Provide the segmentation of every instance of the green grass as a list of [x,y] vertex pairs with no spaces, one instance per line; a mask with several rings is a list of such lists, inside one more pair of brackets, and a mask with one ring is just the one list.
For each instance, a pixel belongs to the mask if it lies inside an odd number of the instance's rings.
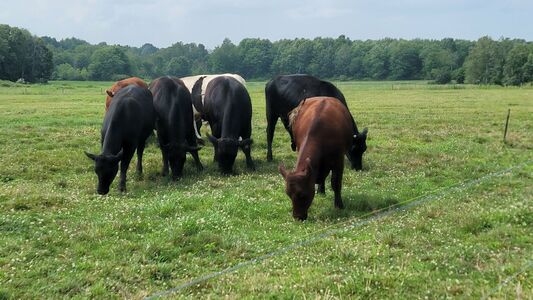
[[[266,163],[264,82],[248,82],[254,110],[252,155],[256,162],[257,172],[246,170],[242,152],[237,159],[238,176],[221,177],[212,159],[213,149],[209,145],[200,151],[206,171],[197,172],[189,156],[182,181],[174,182],[160,176],[160,152],[153,142],[145,149],[144,178],[135,178],[134,160],[130,167],[127,194],[118,193],[116,179],[108,196],[95,195],[96,179],[91,162],[82,151],[99,152],[99,134],[104,108],[104,91],[111,83],[89,82],[54,82],[47,85],[0,86],[0,299],[37,298],[140,298],[173,287],[202,275],[223,269],[315,236],[330,228],[343,228],[345,223],[376,210],[462,182],[477,178],[533,159],[533,88],[515,88],[427,85],[422,82],[338,82],[360,127],[369,127],[368,150],[364,158],[364,172],[344,171],[343,194],[346,209],[341,211],[333,208],[333,194],[328,183],[325,196],[317,195],[305,222],[293,221],[282,178],[276,170],[281,160],[289,167],[294,165],[296,154],[290,150],[288,135],[279,123],[275,136],[273,163]],[[488,179],[478,185],[446,194],[436,200],[347,231],[341,231],[311,244],[173,294],[170,298],[401,298],[480,298],[492,292],[492,298],[530,298],[533,293],[533,269],[527,270],[499,289],[494,290],[504,279],[520,270],[533,256],[533,163],[505,175]],[[508,142],[504,145],[502,138],[507,108],[511,108]]]

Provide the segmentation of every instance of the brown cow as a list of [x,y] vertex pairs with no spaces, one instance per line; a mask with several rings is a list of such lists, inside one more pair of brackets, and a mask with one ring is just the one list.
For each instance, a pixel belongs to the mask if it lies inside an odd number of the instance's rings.
[[137,77],[131,77],[118,81],[111,86],[111,88],[106,90],[107,97],[106,98],[106,113],[108,110],[112,99],[117,92],[121,89],[129,85],[136,85],[140,87],[148,89],[148,85],[141,79]]
[[291,199],[292,203],[293,217],[300,220],[306,220],[308,210],[313,200],[315,192],[315,184],[319,184],[319,193],[325,193],[325,180],[331,170],[331,185],[335,195],[334,203],[337,208],[344,208],[341,196],[342,179],[344,166],[344,155],[349,150],[352,143],[353,128],[351,115],[344,105],[337,98],[327,97],[315,97],[304,100],[291,114],[291,125],[298,156],[295,171],[288,172],[282,164],[279,165],[279,170],[286,183],[286,193]]

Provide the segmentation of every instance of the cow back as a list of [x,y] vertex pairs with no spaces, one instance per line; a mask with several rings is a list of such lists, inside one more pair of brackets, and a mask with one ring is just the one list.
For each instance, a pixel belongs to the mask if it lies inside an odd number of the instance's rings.
[[106,91],[107,94],[106,99],[106,113],[109,109],[109,107],[114,96],[115,95],[117,94],[119,90],[129,85],[136,85],[143,88],[148,88],[148,85],[141,79],[137,77],[131,77],[116,82],[107,90]]
[[208,122],[218,124],[221,130],[221,133],[212,133],[217,137],[226,137],[237,138],[243,135],[243,131],[249,131],[251,126],[252,109],[250,97],[245,87],[233,77],[225,76],[219,76],[209,82],[206,88],[204,107],[206,118]]
[[180,79],[175,77],[159,77],[150,84],[150,89],[153,94],[153,101],[157,119],[158,131],[164,131],[169,140],[166,142],[181,142],[185,139],[192,140],[190,136],[194,136],[193,127],[193,117],[191,96],[188,90]]
[[299,105],[297,115],[293,117],[292,129],[297,148],[300,149],[308,144],[314,143],[314,147],[320,148],[322,153],[340,152],[343,156],[350,146],[352,141],[352,126],[350,113],[346,108],[338,99],[330,97],[313,97],[305,100]]
[[117,148],[117,144],[121,145],[127,143],[137,145],[140,139],[146,139],[151,133],[154,127],[155,115],[153,105],[152,95],[148,89],[134,85],[130,85],[121,89],[115,94],[104,119],[102,130],[102,139],[103,153],[106,153],[106,148]]

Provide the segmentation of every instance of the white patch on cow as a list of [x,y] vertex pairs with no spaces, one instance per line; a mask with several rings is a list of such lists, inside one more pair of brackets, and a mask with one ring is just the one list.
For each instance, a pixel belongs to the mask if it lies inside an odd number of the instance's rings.
[[[209,82],[215,78],[222,76],[226,76],[231,77],[235,79],[243,85],[246,86],[246,82],[244,78],[237,74],[227,73],[223,74],[200,75],[197,75],[180,78],[184,83],[191,93],[192,93],[192,89],[197,80],[201,78],[199,77],[205,76],[201,89],[202,105],[204,104],[205,95],[205,91],[207,86]],[[196,110],[193,105],[193,109],[196,113],[198,111]]]
[[[180,78],[188,89],[191,94],[194,85],[201,77],[205,76],[201,89],[201,99],[202,105],[204,105],[205,93],[206,88],[209,82],[215,78],[222,76],[226,76],[234,78],[244,86],[246,86],[246,82],[243,77],[237,74],[226,73],[224,74],[198,75],[185,77]],[[199,112],[194,105],[192,105],[193,111],[193,124],[195,131],[196,137],[201,138],[197,129],[195,116],[199,114]]]

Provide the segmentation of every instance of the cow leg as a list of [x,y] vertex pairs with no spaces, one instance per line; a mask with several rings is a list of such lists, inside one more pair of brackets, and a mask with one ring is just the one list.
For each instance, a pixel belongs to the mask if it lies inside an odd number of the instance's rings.
[[168,158],[167,154],[165,150],[161,149],[162,156],[162,160],[163,164],[161,172],[162,176],[167,176],[169,173],[169,165]]
[[267,112],[267,130],[266,128],[267,134],[267,161],[270,161],[269,162],[273,160],[272,151],[272,145],[275,128],[278,120],[278,116],[274,116]]
[[213,162],[218,162],[218,155],[217,157],[218,150],[218,146],[214,144],[213,147],[214,145],[214,151]]
[[283,124],[285,128],[289,134],[291,139],[291,149],[294,151],[296,151],[296,146],[293,135],[288,118],[285,117],[285,118],[282,117],[281,119]]
[[199,158],[198,151],[196,150],[194,150],[190,152],[195,162],[197,170],[200,171],[202,171],[204,169],[202,164]]
[[336,208],[343,209],[344,205],[342,201],[341,194],[342,183],[343,171],[344,167],[342,162],[341,161],[340,165],[332,170],[331,183],[332,188],[334,192],[334,204]]
[[246,163],[247,167],[251,170],[255,170],[255,165],[252,159],[251,154],[251,147],[252,146],[248,145],[241,148],[246,158]]
[[321,180],[320,180],[318,184],[318,193],[323,194],[325,194],[325,178]]
[[120,168],[120,174],[119,191],[124,192],[126,192],[126,179],[127,171],[135,150],[134,148],[129,149],[131,148],[127,147],[129,148],[123,148],[124,150],[123,157],[121,161]]
[[142,175],[143,171],[142,166],[142,158],[145,147],[145,143],[144,141],[140,143],[137,148],[137,160],[136,171],[139,176]]

